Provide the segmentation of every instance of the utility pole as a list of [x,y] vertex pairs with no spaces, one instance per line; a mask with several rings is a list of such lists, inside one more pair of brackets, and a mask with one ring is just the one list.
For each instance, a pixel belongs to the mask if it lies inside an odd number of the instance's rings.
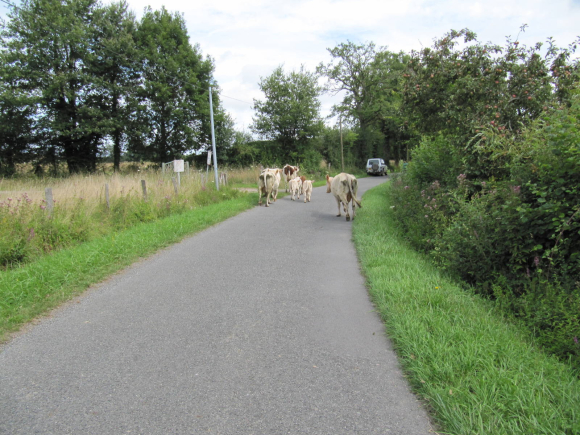
[[211,125],[212,142],[213,160],[214,166],[215,182],[216,190],[220,191],[219,190],[218,168],[217,163],[217,158],[215,141],[214,122],[213,112],[212,95],[212,88],[210,84],[209,89],[210,115]]
[[341,152],[341,158],[342,168],[342,172],[344,172],[344,161],[343,144],[342,125],[342,116],[340,116],[339,120],[340,130],[340,134]]

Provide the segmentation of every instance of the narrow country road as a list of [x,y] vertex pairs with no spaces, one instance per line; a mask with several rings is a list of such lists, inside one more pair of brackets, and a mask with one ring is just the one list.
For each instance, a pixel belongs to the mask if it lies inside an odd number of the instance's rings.
[[[293,202],[288,195],[269,207],[254,208],[137,263],[58,310],[0,350],[0,434],[112,434],[377,434],[426,435],[432,433],[428,415],[410,391],[379,318],[370,302],[351,239],[351,222],[336,216],[336,200],[322,187],[314,189],[311,203]],[[359,199],[365,190],[385,181],[383,177],[359,179]]]

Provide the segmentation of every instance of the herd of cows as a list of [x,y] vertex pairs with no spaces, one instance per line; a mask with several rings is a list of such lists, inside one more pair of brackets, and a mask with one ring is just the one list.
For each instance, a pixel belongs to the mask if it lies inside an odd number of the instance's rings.
[[[282,169],[276,168],[267,168],[261,171],[258,180],[259,205],[261,206],[263,197],[266,196],[265,205],[267,208],[270,203],[270,197],[272,197],[272,203],[276,201],[282,174],[286,183],[286,191],[292,193],[291,199],[294,200],[304,194],[304,202],[310,202],[313,185],[313,180],[307,180],[304,176],[298,177],[299,168],[297,166],[285,165]],[[337,201],[338,207],[338,217],[341,217],[341,204],[346,215],[346,220],[350,221],[349,205],[352,201],[352,219],[354,220],[356,212],[356,207],[363,208],[357,197],[358,184],[357,180],[353,175],[345,173],[341,173],[334,177],[330,177],[326,174],[327,186],[327,193],[332,193]]]

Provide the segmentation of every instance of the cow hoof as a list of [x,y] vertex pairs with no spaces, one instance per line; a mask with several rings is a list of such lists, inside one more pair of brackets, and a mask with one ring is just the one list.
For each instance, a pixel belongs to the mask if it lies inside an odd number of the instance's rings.
[[348,216],[346,216],[346,221],[350,221],[350,217]]

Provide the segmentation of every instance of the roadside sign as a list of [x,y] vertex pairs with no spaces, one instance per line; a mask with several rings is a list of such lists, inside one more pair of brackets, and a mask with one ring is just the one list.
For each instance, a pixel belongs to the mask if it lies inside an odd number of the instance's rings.
[[174,172],[184,172],[184,160],[174,160],[173,163]]

